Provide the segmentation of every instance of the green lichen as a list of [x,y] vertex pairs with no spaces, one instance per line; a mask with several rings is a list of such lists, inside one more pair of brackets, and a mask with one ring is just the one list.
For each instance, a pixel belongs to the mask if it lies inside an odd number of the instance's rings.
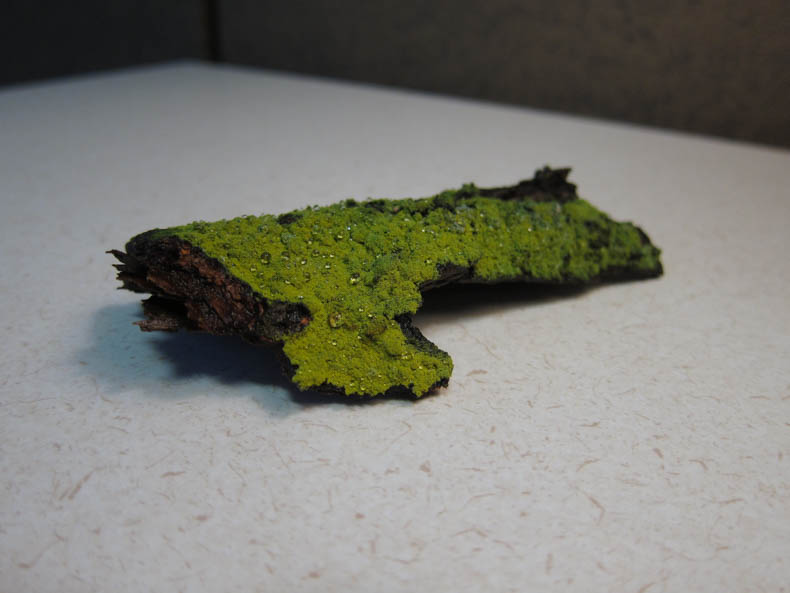
[[428,198],[356,202],[352,200],[326,207],[310,207],[281,216],[249,216],[209,223],[200,222],[158,231],[163,236],[175,236],[198,247],[266,299],[305,305],[312,321],[301,330],[283,337],[283,351],[296,370],[292,380],[302,389],[331,385],[349,394],[371,395],[383,393],[403,385],[419,396],[448,379],[453,369],[449,355],[429,343],[406,337],[396,317],[413,313],[421,306],[420,286],[437,281],[448,266],[471,269],[469,281],[486,282],[513,280],[552,283],[585,283],[606,277],[612,271],[625,271],[631,276],[654,276],[660,274],[659,252],[633,224],[616,222],[581,198],[564,201],[506,200],[485,196],[472,184],[457,190],[449,190]]

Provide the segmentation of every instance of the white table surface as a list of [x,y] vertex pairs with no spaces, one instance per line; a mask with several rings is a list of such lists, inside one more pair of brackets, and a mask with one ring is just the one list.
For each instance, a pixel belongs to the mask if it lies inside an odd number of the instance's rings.
[[[790,573],[790,152],[522,109],[286,75],[185,63],[0,91],[0,329],[0,591],[629,591],[789,591]],[[144,334],[131,324],[140,317],[139,295],[117,290],[109,249],[152,227],[330,203],[345,198],[422,196],[472,180],[484,186],[514,182],[546,164],[571,166],[581,194],[618,219],[636,221],[663,250],[666,275],[659,280],[599,287],[577,295],[554,295],[519,287],[443,290],[416,319],[424,334],[453,355],[455,370],[449,388],[417,402],[384,399],[365,406],[301,395],[288,387],[271,352],[230,339],[194,334]]]

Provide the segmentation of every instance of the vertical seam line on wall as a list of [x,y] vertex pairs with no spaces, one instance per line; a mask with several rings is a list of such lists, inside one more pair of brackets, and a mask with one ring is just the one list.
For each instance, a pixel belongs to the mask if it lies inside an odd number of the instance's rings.
[[210,61],[219,62],[223,60],[221,42],[219,4],[219,0],[203,0],[204,14],[205,32],[207,47],[206,52]]

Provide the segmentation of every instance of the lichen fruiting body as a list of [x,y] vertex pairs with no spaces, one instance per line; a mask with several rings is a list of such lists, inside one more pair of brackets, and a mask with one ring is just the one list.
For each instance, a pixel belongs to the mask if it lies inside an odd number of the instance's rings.
[[157,231],[158,236],[175,236],[204,251],[264,299],[304,305],[309,312],[311,321],[299,331],[281,337],[284,351],[294,370],[293,381],[302,389],[330,386],[349,394],[370,395],[384,393],[394,387],[405,386],[418,397],[449,378],[453,367],[449,355],[427,342],[406,337],[397,317],[416,312],[421,303],[421,288],[437,280],[448,266],[468,269],[467,281],[488,282],[512,280],[552,283],[585,283],[606,276],[609,270],[629,270],[633,275],[646,277],[660,274],[659,252],[633,224],[615,222],[584,200],[556,201],[506,200],[483,196],[473,184],[457,190],[448,190],[430,198],[390,200],[348,201],[325,207],[310,207],[281,216],[248,216],[208,223],[199,222]]

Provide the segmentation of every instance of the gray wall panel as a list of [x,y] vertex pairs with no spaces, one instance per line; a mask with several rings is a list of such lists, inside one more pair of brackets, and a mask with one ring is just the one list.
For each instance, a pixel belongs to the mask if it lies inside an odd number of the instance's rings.
[[562,2],[501,0],[381,0],[373,2],[346,0],[308,0],[285,2],[245,0],[222,0],[219,5],[222,57],[228,61],[482,98],[790,146],[790,3],[783,0],[711,0],[652,2],[613,0]]
[[72,2],[37,0],[8,0],[4,3],[0,19],[0,50],[4,58],[0,62],[0,84],[26,81],[78,73],[181,58],[208,58],[209,13],[204,0],[79,0]]

